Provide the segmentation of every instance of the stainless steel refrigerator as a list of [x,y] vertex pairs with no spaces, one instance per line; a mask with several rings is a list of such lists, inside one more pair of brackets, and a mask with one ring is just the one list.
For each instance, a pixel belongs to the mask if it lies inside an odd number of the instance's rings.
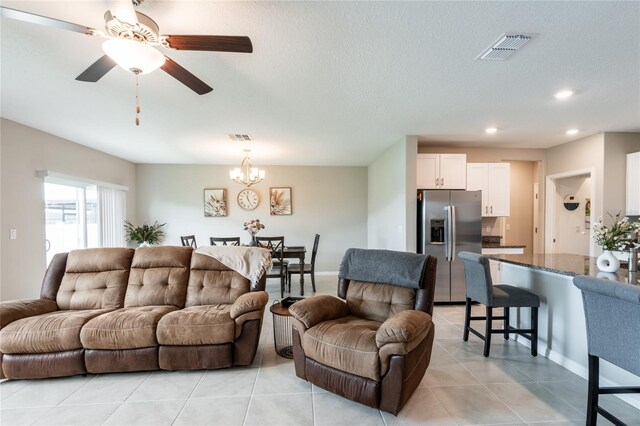
[[435,302],[465,302],[465,281],[462,261],[456,256],[459,251],[466,251],[481,253],[481,234],[482,230],[481,215],[481,191],[431,190],[418,190],[418,198],[417,249],[419,253],[437,257],[437,271],[435,297]]

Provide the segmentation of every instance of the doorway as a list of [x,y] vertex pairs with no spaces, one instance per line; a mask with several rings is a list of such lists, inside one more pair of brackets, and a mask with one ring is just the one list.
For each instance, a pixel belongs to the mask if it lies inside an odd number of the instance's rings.
[[595,250],[595,244],[592,238],[591,221],[591,211],[593,211],[595,190],[592,169],[585,169],[555,175],[547,176],[546,183],[546,203],[545,220],[546,224],[545,253],[564,253],[588,256],[594,256]]

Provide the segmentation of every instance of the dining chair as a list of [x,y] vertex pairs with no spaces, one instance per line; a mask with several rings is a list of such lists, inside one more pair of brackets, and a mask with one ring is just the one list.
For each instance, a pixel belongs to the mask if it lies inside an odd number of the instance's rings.
[[210,245],[213,246],[221,245],[224,246],[240,246],[240,237],[210,237]]
[[272,237],[260,237],[256,236],[256,241],[259,247],[263,247],[268,249],[272,252],[273,265],[272,269],[266,274],[267,278],[280,278],[281,297],[284,297],[284,292],[286,280],[288,264],[285,262],[283,257],[284,253],[284,236]]
[[599,378],[599,370],[600,358],[635,375],[640,377],[640,333],[637,328],[640,323],[640,286],[632,284],[616,283],[607,280],[582,276],[575,276],[572,283],[581,290],[586,324],[588,361],[588,386],[586,426],[595,426],[597,422],[597,415],[600,414],[615,425],[625,425],[622,421],[598,404],[599,395],[607,394],[640,393],[640,386],[600,387]]
[[[521,288],[509,285],[493,285],[490,273],[489,261],[487,257],[476,253],[462,251],[457,254],[463,262],[465,275],[466,293],[465,320],[463,334],[463,341],[468,341],[469,331],[484,341],[484,357],[489,356],[492,333],[501,333],[507,341],[511,332],[531,340],[531,356],[537,356],[538,323],[538,308],[540,304],[540,298],[533,293]],[[510,307],[531,307],[531,329],[515,329],[509,325],[509,311]],[[471,301],[478,302],[486,306],[486,316],[471,316]],[[470,320],[486,320],[484,336],[470,326]],[[492,329],[492,320],[504,320],[503,329]],[[500,308],[504,309],[504,316],[493,316],[493,308]]]
[[[316,293],[315,276],[315,266],[316,256],[318,248],[320,236],[319,234],[315,234],[312,252],[311,260],[310,264],[306,263],[303,265],[302,274],[310,274],[313,292]],[[292,262],[288,265],[287,272],[287,279],[288,287],[290,290],[291,284],[291,279],[293,274],[300,274],[301,264]],[[301,281],[301,293],[303,293],[302,283]]]
[[195,248],[193,249],[197,248],[196,240],[195,235],[189,235],[185,236],[181,236],[181,242],[182,246],[189,246]]

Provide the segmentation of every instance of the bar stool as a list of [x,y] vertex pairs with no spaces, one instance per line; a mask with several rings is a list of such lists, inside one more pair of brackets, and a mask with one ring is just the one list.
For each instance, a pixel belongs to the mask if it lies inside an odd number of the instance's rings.
[[573,279],[573,284],[582,291],[587,333],[589,375],[588,382],[587,415],[586,422],[588,426],[596,425],[598,413],[616,425],[625,424],[608,411],[598,405],[599,394],[640,393],[640,386],[632,387],[599,387],[599,360],[603,359],[633,374],[640,376],[640,333],[639,329],[640,319],[640,286],[609,281],[585,276],[578,276]]
[[[537,356],[538,323],[538,308],[540,304],[540,300],[538,296],[524,289],[508,285],[493,285],[490,273],[489,261],[487,257],[474,253],[462,251],[458,255],[464,262],[466,290],[465,322],[463,336],[463,341],[468,341],[469,331],[484,341],[484,356],[488,357],[490,352],[491,334],[501,333],[507,341],[511,332],[524,336],[531,341],[531,356]],[[531,329],[517,329],[509,325],[509,311],[510,307],[531,307]],[[471,301],[478,302],[486,306],[486,316],[471,316]],[[484,336],[470,326],[471,320],[486,320]],[[504,329],[492,329],[492,323],[493,319],[500,319],[504,321]],[[504,307],[504,316],[493,316],[493,308]]]

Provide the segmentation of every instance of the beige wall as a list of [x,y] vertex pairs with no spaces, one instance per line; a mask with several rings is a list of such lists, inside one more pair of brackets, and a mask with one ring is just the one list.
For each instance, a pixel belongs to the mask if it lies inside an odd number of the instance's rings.
[[[46,265],[45,252],[44,186],[42,178],[36,176],[36,170],[48,170],[64,174],[128,186],[127,203],[127,216],[135,220],[135,182],[136,168],[132,163],[2,118],[0,124],[0,174],[1,180],[0,251],[0,301],[21,298],[38,298]],[[17,240],[9,239],[9,229],[17,229]]]
[[[416,180],[416,138],[406,137],[397,142],[367,167],[368,184],[367,219],[368,248],[385,249],[403,251],[415,251],[416,239],[416,199],[417,195]],[[409,183],[408,170],[412,177]]]
[[507,161],[543,161],[545,158],[545,149],[539,149],[500,148],[474,148],[446,146],[431,142],[418,142],[418,153],[462,153],[467,155],[467,162],[474,163],[483,163]]
[[[316,267],[318,271],[337,271],[345,250],[350,247],[367,247],[367,169],[363,167],[295,167],[273,166],[264,167],[267,179],[252,187],[260,196],[260,204],[254,211],[246,211],[239,207],[236,200],[239,192],[246,187],[229,180],[231,166],[211,165],[180,165],[140,164],[137,168],[137,202],[138,222],[167,222],[165,244],[180,244],[179,236],[194,234],[199,245],[209,245],[209,236],[240,236],[243,242],[249,242],[249,234],[243,230],[243,221],[258,218],[267,226],[259,235],[266,236],[284,235],[286,245],[305,245],[309,249],[306,262],[310,262],[310,253],[315,232],[321,235]],[[203,206],[203,192],[204,188],[227,188],[228,217],[204,217]],[[274,186],[292,187],[293,214],[289,216],[269,216],[269,188]]]
[[528,161],[509,161],[510,167],[510,216],[505,218],[505,233],[503,241],[504,245],[525,245],[525,254],[531,254],[533,251],[533,214],[534,202],[533,183],[539,178],[535,173],[534,175],[536,162]]

